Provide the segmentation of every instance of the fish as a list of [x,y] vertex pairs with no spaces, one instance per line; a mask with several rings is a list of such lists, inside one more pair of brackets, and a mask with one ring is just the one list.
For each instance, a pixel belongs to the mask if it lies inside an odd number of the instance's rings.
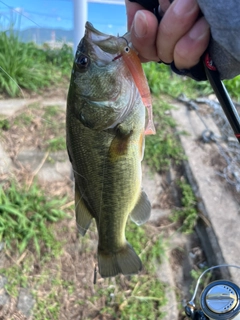
[[76,221],[79,233],[84,237],[93,219],[95,219],[98,233],[98,245],[97,254],[99,275],[104,278],[113,277],[119,274],[130,275],[139,273],[142,269],[142,262],[125,236],[125,229],[129,216],[138,226],[144,223],[150,218],[151,204],[147,195],[142,188],[142,178],[141,163],[144,154],[145,134],[145,107],[129,68],[123,59],[115,59],[121,52],[112,52],[111,47],[104,50],[98,45],[98,41],[112,41],[112,36],[107,35],[95,29],[91,23],[87,22],[85,26],[85,34],[78,46],[74,60],[68,94],[66,116],[66,141],[69,158],[73,168],[75,188],[75,209]]

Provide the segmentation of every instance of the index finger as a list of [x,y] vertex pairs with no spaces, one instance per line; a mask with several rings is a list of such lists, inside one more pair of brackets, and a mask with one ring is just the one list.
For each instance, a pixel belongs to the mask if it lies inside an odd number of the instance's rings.
[[134,19],[134,17],[137,11],[140,10],[144,9],[145,8],[137,3],[131,2],[129,0],[125,0],[126,7],[127,19],[127,23],[128,31],[130,30]]

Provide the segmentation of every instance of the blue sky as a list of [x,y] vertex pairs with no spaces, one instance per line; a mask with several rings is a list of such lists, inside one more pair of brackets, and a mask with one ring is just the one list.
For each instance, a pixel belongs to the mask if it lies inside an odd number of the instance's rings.
[[[17,21],[16,25],[22,29],[36,26],[52,28],[60,28],[69,30],[73,28],[73,4],[72,0],[4,0],[0,0],[0,24],[7,23],[7,22],[11,16]],[[126,13],[124,5],[104,4],[90,2],[88,5],[88,20],[98,29],[103,32],[110,33],[115,35],[120,34],[124,34],[126,31]],[[21,15],[17,12],[22,12],[22,15]]]

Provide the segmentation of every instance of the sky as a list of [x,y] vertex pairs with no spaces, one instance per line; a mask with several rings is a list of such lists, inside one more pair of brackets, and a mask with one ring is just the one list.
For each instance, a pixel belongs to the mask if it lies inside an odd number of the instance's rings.
[[[20,29],[25,29],[31,27],[36,27],[59,28],[70,30],[73,29],[73,4],[72,0],[4,0],[0,0],[0,27],[8,24],[11,19],[15,20],[15,25]],[[116,35],[119,34],[124,34],[126,31],[126,13],[125,6],[123,5],[96,3],[88,2],[88,19],[94,26],[96,28],[103,32]]]

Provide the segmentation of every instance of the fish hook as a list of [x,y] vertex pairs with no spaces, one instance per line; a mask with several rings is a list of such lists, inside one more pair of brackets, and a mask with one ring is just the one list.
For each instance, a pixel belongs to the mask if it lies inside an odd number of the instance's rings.
[[[129,43],[128,40],[123,36],[117,38],[120,39],[124,39],[126,42],[126,47],[124,47],[124,49],[127,53],[130,49]],[[114,57],[112,61],[113,61],[117,60],[123,56],[123,55],[121,52],[120,54],[115,57]]]

